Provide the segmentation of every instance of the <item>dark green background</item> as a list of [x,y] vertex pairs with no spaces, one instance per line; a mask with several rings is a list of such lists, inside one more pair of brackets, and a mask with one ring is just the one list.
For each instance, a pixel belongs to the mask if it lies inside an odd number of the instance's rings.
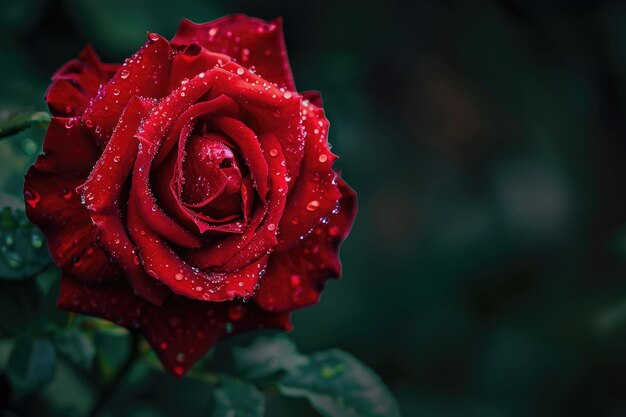
[[[287,44],[298,89],[321,91],[332,127],[330,137],[345,179],[358,191],[360,208],[356,224],[342,251],[344,278],[328,285],[319,304],[295,314],[293,336],[304,352],[340,346],[376,369],[395,394],[406,417],[477,416],[626,416],[626,173],[626,2],[472,1],[360,1],[134,1],[126,0],[0,1],[0,6],[0,108],[43,107],[42,97],[52,72],[91,42],[105,61],[120,62],[144,43],[146,29],[171,37],[183,16],[200,23],[237,11],[263,18],[284,17]],[[19,205],[23,172],[35,153],[41,136],[34,130],[0,146],[0,200]],[[152,395],[170,403],[139,415],[172,415],[194,390],[179,391],[172,379],[164,379]]]

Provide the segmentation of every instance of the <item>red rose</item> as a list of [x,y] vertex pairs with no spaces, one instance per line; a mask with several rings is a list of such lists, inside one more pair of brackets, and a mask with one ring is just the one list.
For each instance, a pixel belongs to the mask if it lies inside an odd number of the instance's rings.
[[63,272],[58,307],[104,318],[143,332],[167,369],[180,376],[220,339],[231,333],[264,328],[290,329],[290,311],[316,302],[326,279],[339,276],[338,246],[348,233],[356,211],[355,195],[332,168],[335,158],[327,143],[328,125],[318,93],[296,93],[285,49],[280,20],[268,22],[237,15],[198,25],[184,19],[172,42],[151,33],[145,45],[122,65],[103,64],[89,47],[55,73],[45,98],[53,115],[44,143],[42,153],[26,175],[25,194],[27,215],[47,236],[50,253]]

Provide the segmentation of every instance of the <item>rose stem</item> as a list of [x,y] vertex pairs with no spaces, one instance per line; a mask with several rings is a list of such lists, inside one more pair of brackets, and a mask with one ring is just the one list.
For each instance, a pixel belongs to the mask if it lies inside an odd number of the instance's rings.
[[97,400],[92,407],[88,417],[96,417],[114,393],[134,364],[139,355],[139,337],[135,332],[131,332],[131,345],[129,355],[113,379],[104,386]]

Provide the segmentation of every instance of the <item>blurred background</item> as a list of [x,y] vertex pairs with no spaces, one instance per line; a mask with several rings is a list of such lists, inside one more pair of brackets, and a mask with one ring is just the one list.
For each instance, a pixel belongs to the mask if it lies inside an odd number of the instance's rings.
[[[44,109],[43,94],[53,72],[90,42],[105,61],[120,62],[144,43],[146,29],[172,38],[182,17],[202,23],[236,11],[267,19],[283,16],[286,40],[298,90],[321,90],[332,127],[330,139],[344,177],[359,194],[360,211],[352,232],[342,249],[344,279],[329,283],[318,305],[295,313],[293,337],[304,352],[337,347],[347,350],[377,371],[395,394],[405,417],[480,416],[626,416],[626,133],[626,2],[514,0],[490,1],[379,1],[341,2],[260,0],[256,1],[1,0],[0,5],[0,110],[29,107]],[[41,132],[34,129],[0,144],[0,200],[21,206],[22,175],[40,148]],[[165,377],[127,399],[125,416],[202,415],[182,412],[195,388],[191,382],[175,385],[173,378]],[[72,388],[70,380],[50,395],[90,396],[87,388]],[[272,416],[292,416],[300,404],[274,409]],[[150,405],[133,405],[152,397]],[[311,411],[297,411],[301,417],[313,415]]]

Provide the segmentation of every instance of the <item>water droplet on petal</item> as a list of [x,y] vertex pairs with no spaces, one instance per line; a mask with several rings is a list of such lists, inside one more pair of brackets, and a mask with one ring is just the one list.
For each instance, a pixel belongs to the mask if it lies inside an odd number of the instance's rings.
[[116,89],[113,90],[113,94],[116,96],[118,96],[120,94],[120,90],[116,88]]
[[273,157],[277,156],[278,154],[278,150],[276,148],[272,148],[269,152],[269,154]]
[[130,75],[130,71],[126,69],[122,69],[120,72],[120,76],[122,79],[126,79]]
[[320,154],[318,160],[322,163],[326,162],[328,158],[326,154]]
[[290,276],[290,282],[291,286],[296,287],[300,285],[301,283],[301,276],[297,274],[294,274]]
[[236,69],[238,70],[236,71],[238,75],[243,75],[244,73],[244,69],[240,67],[241,68]]
[[292,93],[288,91],[286,91],[283,95],[284,98],[286,99],[290,99],[292,97]]
[[174,277],[176,281],[179,281],[183,280],[184,277],[182,273],[176,273]]
[[67,188],[63,188],[61,191],[61,196],[66,200],[67,200],[71,199],[72,195],[72,191],[71,190]]
[[306,209],[311,212],[317,210],[320,206],[320,205],[319,201],[315,200],[312,200],[307,204]]

